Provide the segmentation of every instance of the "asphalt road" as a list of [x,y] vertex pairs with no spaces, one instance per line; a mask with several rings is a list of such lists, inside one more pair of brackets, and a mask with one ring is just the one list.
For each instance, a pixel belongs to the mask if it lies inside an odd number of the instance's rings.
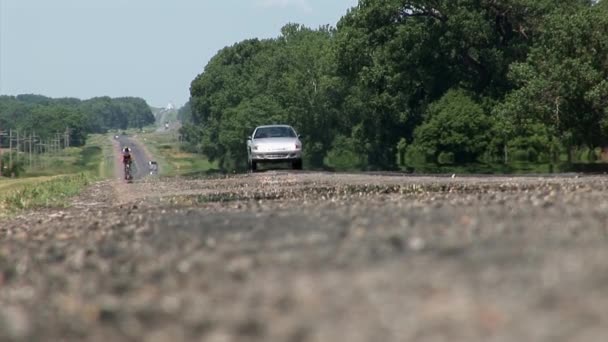
[[[133,175],[135,181],[143,178],[147,176],[149,171],[148,168],[148,163],[151,159],[142,144],[141,144],[135,139],[126,135],[119,135],[117,141],[118,142],[117,147],[120,151],[123,148],[128,146],[132,150],[131,154],[133,159],[134,169]],[[123,177],[122,166],[118,174]]]
[[298,341],[604,341],[608,332],[608,178],[568,176],[500,177],[430,177],[273,171],[202,179],[144,178],[130,184],[114,180],[95,184],[67,208],[31,212],[0,223],[0,341]]

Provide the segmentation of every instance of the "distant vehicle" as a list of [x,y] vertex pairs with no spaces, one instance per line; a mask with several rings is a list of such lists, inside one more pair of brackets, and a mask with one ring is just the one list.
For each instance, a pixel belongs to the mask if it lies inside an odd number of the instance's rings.
[[149,174],[152,175],[156,175],[158,172],[158,165],[156,161],[149,161]]
[[247,140],[248,164],[250,170],[255,172],[259,163],[283,162],[287,162],[291,163],[291,167],[298,170],[302,170],[302,145],[300,137],[292,127],[287,125],[266,125],[257,127],[252,134]]

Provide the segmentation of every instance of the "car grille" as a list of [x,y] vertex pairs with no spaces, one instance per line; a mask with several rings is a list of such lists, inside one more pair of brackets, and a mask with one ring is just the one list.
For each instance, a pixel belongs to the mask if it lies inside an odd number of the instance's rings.
[[270,154],[266,154],[263,156],[267,159],[282,159],[287,158],[289,157],[289,153],[274,153]]

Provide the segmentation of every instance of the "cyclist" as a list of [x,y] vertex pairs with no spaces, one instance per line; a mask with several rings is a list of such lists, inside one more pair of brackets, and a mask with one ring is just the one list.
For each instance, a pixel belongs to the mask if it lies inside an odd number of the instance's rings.
[[128,180],[131,178],[130,169],[132,162],[131,149],[128,147],[124,147],[122,150],[122,155],[123,153],[122,159],[125,172],[125,179]]

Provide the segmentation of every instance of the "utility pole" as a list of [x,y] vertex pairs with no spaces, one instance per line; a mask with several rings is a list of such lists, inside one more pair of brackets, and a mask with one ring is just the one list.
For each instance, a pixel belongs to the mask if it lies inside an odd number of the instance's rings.
[[57,132],[56,133],[56,142],[55,140],[56,146],[56,154],[59,155],[61,151],[62,153],[61,144],[61,133]]
[[70,131],[69,127],[66,127],[65,136],[65,148],[69,148],[70,146]]
[[45,141],[43,140],[42,139],[39,143],[40,158],[39,162],[39,166],[43,166],[45,161],[46,150],[45,145]]
[[[35,156],[39,156],[36,143],[36,135],[34,130],[32,133],[32,142]],[[31,152],[30,155],[31,157]],[[34,165],[35,167],[35,162]]]
[[2,168],[4,167],[2,159],[3,150],[2,149],[2,138],[4,134],[0,129],[0,177],[2,177]]
[[31,170],[32,166],[32,149],[33,139],[33,135],[34,134],[30,133],[30,137],[28,141],[29,143],[29,167]]
[[13,169],[13,163],[12,148],[13,134],[12,129],[9,129],[9,169],[11,173]]
[[19,162],[20,156],[20,133],[21,132],[17,131],[16,144],[16,153],[17,151],[15,158],[16,156],[16,161],[17,165]]
[[53,140],[51,135],[45,142],[45,146],[44,147],[45,151],[45,155],[46,157],[44,161],[44,165],[46,166],[47,165],[49,160],[49,156],[53,153],[53,144],[52,146]]

